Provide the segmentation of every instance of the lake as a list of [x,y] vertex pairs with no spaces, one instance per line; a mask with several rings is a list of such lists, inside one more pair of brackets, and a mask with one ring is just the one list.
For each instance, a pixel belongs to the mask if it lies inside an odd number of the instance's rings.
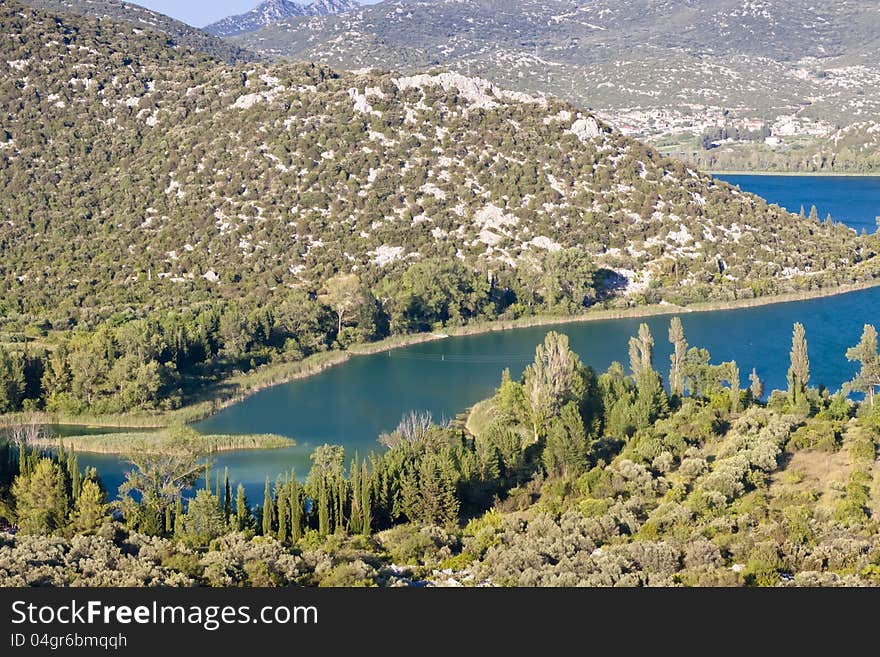
[[[568,334],[572,347],[587,364],[602,372],[613,360],[626,361],[628,338],[636,333],[640,322],[648,323],[655,337],[655,368],[667,374],[670,350],[667,338],[669,315],[642,319],[623,319],[563,324],[439,340],[375,355],[360,356],[312,377],[267,389],[197,424],[199,431],[219,433],[278,433],[298,440],[295,448],[228,452],[217,455],[215,469],[229,468],[231,479],[244,485],[251,504],[261,502],[265,479],[294,467],[301,478],[310,469],[309,455],[314,447],[325,442],[344,445],[351,455],[355,450],[362,456],[379,449],[378,434],[394,429],[403,414],[411,410],[428,410],[436,420],[450,419],[492,394],[506,366],[516,378],[533,358],[535,347],[550,329]],[[875,309],[880,307],[880,287],[833,297],[735,310],[680,314],[689,343],[709,349],[713,362],[737,360],[743,388],[748,384],[747,375],[754,366],[769,390],[785,387],[793,322],[805,324],[811,363],[811,383],[835,390],[854,375],[855,365],[845,360],[845,349],[858,342],[864,324],[880,322]],[[764,193],[767,199],[799,212],[801,201],[791,200],[802,193],[806,207],[815,202],[822,217],[827,212],[851,225],[874,229],[873,217],[880,213],[880,179],[842,177],[724,176],[745,190]],[[80,454],[80,463],[97,467],[111,495],[122,480],[125,465],[112,455]],[[836,196],[829,191],[833,185],[840,185]]]
[[715,177],[739,186],[742,190],[754,193],[795,213],[799,213],[802,207],[808,216],[812,206],[816,206],[819,218],[823,220],[830,214],[833,220],[844,223],[860,232],[864,229],[871,234],[877,229],[876,219],[880,214],[880,176],[790,176],[768,175],[719,175]]

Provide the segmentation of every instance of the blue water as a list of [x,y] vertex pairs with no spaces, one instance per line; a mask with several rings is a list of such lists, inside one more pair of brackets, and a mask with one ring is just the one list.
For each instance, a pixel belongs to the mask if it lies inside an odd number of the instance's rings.
[[[381,432],[393,430],[403,414],[411,410],[429,410],[436,420],[450,419],[493,393],[506,366],[516,378],[534,357],[534,350],[549,329],[566,333],[585,363],[602,372],[613,360],[626,361],[628,338],[637,332],[639,323],[647,322],[656,338],[655,366],[666,375],[670,350],[667,339],[668,315],[644,319],[621,319],[532,328],[441,340],[371,356],[358,357],[313,377],[267,389],[196,425],[202,431],[220,433],[276,433],[295,438],[297,446],[283,449],[228,452],[216,457],[216,471],[229,467],[232,481],[244,483],[250,502],[261,502],[264,480],[295,467],[300,478],[308,472],[310,451],[324,442],[342,444],[350,454],[356,450],[362,456],[380,448],[376,438]],[[754,366],[769,390],[785,387],[793,322],[805,324],[811,362],[812,384],[835,390],[854,375],[855,366],[845,359],[846,348],[858,342],[864,324],[880,322],[880,287],[833,297],[736,310],[680,314],[689,343],[709,349],[714,363],[736,359],[741,373],[741,385],[748,386],[748,374]],[[796,212],[815,203],[823,219],[826,212],[856,228],[874,229],[874,216],[880,213],[880,179],[842,177],[724,176],[728,180]],[[121,483],[125,466],[114,456],[81,454],[80,462],[97,467],[111,493]]]
[[833,220],[844,223],[860,232],[864,229],[871,234],[877,229],[876,219],[880,214],[880,177],[838,176],[733,175],[720,175],[716,177],[738,186],[744,191],[752,192],[794,213],[799,213],[802,207],[808,216],[812,205],[816,206],[819,218],[824,220],[829,213]]

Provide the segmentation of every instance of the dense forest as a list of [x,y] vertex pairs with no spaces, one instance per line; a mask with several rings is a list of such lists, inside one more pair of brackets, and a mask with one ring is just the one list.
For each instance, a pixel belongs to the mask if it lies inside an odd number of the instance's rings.
[[811,386],[806,334],[801,324],[794,324],[787,389],[769,393],[753,369],[744,388],[736,362],[713,363],[707,350],[689,345],[678,317],[670,322],[668,338],[673,347],[668,380],[662,380],[653,363],[655,338],[644,323],[631,341],[628,368],[615,362],[602,375],[583,365],[562,334],[549,332],[519,381],[504,373],[494,396],[474,407],[466,424],[435,424],[427,414],[409,413],[366,459],[327,444],[314,450],[311,469],[303,482],[291,471],[266,482],[263,500],[248,500],[226,473],[215,472],[187,431],[169,435],[162,454],[132,454],[126,480],[111,502],[94,471],[80,471],[74,452],[43,453],[27,446],[41,428],[22,423],[10,429],[0,457],[0,515],[18,530],[0,535],[0,585],[408,585],[416,583],[483,585],[880,585],[880,469],[877,462],[880,418],[873,396],[880,383],[880,358],[876,328],[866,325],[861,340],[844,354],[859,367],[856,377],[837,393]]
[[287,364],[358,343],[489,320],[580,313],[590,308],[737,300],[834,286],[875,278],[876,239],[817,218],[803,219],[668,159],[559,100],[502,91],[483,81],[445,72],[400,78],[386,72],[341,73],[309,64],[226,63],[168,42],[166,35],[106,20],[46,13],[12,1],[0,5],[0,187],[0,412],[40,410],[70,415],[160,411],[187,405],[209,386],[268,364]]

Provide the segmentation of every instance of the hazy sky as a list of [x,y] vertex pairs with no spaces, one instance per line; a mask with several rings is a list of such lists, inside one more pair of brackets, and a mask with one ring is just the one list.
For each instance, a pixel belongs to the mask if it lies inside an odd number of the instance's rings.
[[[162,13],[192,25],[200,27],[211,23],[226,16],[243,13],[257,6],[263,0],[188,0],[184,1],[178,0],[133,0],[135,3]],[[374,4],[381,0],[360,0],[360,4]],[[311,0],[299,0],[298,4],[309,5]]]

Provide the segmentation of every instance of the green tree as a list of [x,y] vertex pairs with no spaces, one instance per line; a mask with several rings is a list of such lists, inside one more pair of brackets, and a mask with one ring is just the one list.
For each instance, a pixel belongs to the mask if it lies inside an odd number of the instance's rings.
[[[126,459],[133,467],[126,472],[124,481],[119,490],[120,496],[129,497],[134,496],[155,505],[153,512],[163,518],[167,507],[175,504],[181,497],[184,491],[192,487],[198,479],[203,466],[201,460],[203,456],[197,433],[190,429],[175,429],[162,443],[159,450],[134,450],[127,455]],[[205,466],[206,478],[209,477],[207,466]]]
[[860,363],[860,369],[856,376],[848,385],[849,389],[865,393],[869,402],[869,406],[873,408],[875,390],[880,384],[880,354],[878,354],[878,335],[874,325],[864,325],[863,333],[859,343],[847,350],[846,356],[849,361],[856,361]]
[[792,347],[790,354],[790,365],[787,376],[789,393],[793,403],[797,402],[805,391],[810,377],[810,371],[806,337],[804,326],[800,323],[795,323],[793,332]]
[[0,414],[13,412],[21,410],[26,387],[24,360],[20,353],[10,353],[0,346]]
[[755,368],[753,368],[749,376],[750,383],[750,387],[749,389],[752,397],[755,401],[759,401],[763,398],[764,392],[764,384],[758,375]]
[[228,467],[224,469],[224,485],[223,504],[224,514],[227,520],[232,516],[233,506],[230,482],[229,480]]
[[354,312],[366,301],[358,275],[338,273],[326,281],[324,293],[318,299],[333,309],[337,317],[337,336],[341,333],[345,317]]
[[262,533],[264,536],[268,536],[272,535],[275,522],[274,503],[271,494],[268,476],[266,479],[264,493],[264,499],[262,509]]
[[589,439],[577,405],[570,401],[561,410],[560,416],[552,421],[547,432],[546,444],[542,453],[542,460],[548,473],[564,478],[575,477],[579,476],[587,467],[589,455]]
[[81,491],[76,501],[73,516],[73,527],[79,533],[90,533],[99,528],[106,518],[108,509],[104,492],[95,480],[88,478],[83,481]]
[[583,375],[584,368],[577,355],[572,352],[566,335],[550,331],[546,336],[543,344],[537,346],[534,362],[526,368],[523,378],[523,386],[535,442],[544,434],[548,422],[559,414],[560,409],[570,401],[580,402],[583,398],[585,390]]
[[647,324],[641,323],[639,328],[638,337],[631,337],[629,341],[629,350],[630,368],[633,376],[638,384],[639,380],[650,373],[654,372],[653,367],[653,357],[654,339]]
[[192,544],[204,546],[225,533],[227,526],[223,511],[214,494],[207,490],[201,489],[196,492],[195,497],[188,502],[186,514],[184,514],[181,538]]
[[579,246],[548,252],[543,261],[542,294],[549,310],[558,312],[575,313],[581,311],[595,299],[595,282],[596,267],[588,253]]
[[671,363],[669,378],[670,391],[674,395],[681,397],[684,393],[684,379],[683,375],[684,361],[687,353],[688,345],[686,340],[682,323],[678,316],[672,318],[669,329],[669,341],[673,346],[673,351],[670,357]]
[[235,518],[236,528],[239,532],[245,530],[250,524],[250,514],[245,493],[245,490],[242,484],[238,484],[236,492]]
[[67,523],[70,505],[64,473],[61,467],[50,458],[40,458],[32,472],[26,475],[19,475],[14,481],[12,489],[18,525],[22,533],[39,534],[50,534],[63,528]]

